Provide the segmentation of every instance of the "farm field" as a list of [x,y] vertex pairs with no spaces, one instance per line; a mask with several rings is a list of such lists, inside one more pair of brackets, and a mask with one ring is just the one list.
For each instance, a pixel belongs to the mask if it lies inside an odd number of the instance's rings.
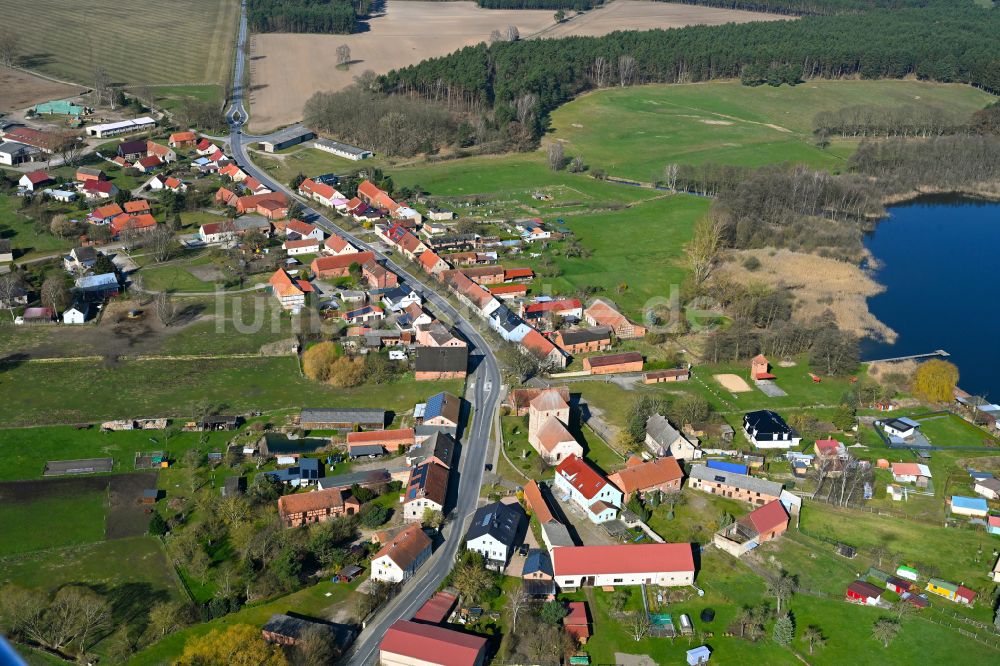
[[177,0],[167,3],[150,0],[130,0],[124,12],[122,3],[114,0],[90,0],[85,3],[68,3],[61,0],[6,0],[4,4],[5,18],[13,25],[17,25],[22,45],[22,66],[56,77],[92,86],[96,67],[106,68],[112,82],[135,85],[152,84],[216,84],[225,82],[230,74],[239,13],[239,0]]
[[889,107],[923,106],[970,114],[988,104],[994,97],[969,86],[902,81],[809,81],[793,87],[748,87],[734,81],[671,85],[655,85],[591,92],[552,112],[553,139],[565,141],[568,156],[581,155],[591,168],[600,168],[612,175],[646,181],[662,178],[664,166],[672,163],[697,164],[711,162],[748,166],[788,162],[804,163],[819,168],[840,169],[858,141],[836,139],[826,151],[816,146],[812,134],[815,113],[857,105]]
[[[516,25],[522,38],[575,35],[603,35],[617,30],[665,28],[696,24],[716,24],[720,22],[770,20],[774,15],[663,3],[619,1],[556,27],[551,10],[492,10],[480,8],[471,2],[407,2],[388,0],[385,12],[369,19],[369,31],[348,35],[290,34],[259,34],[251,37],[251,59],[250,128],[255,131],[268,130],[300,120],[304,103],[316,91],[334,91],[348,87],[359,73],[370,70],[380,74],[488,40],[492,30],[505,31],[508,25]],[[352,64],[348,70],[336,69],[336,47],[344,43],[351,48]]]
[[[196,404],[208,398],[228,412],[287,408],[352,406],[361,407],[382,407],[400,412],[412,409],[414,404],[439,391],[461,392],[462,381],[416,382],[410,375],[390,384],[339,389],[305,379],[299,372],[296,360],[288,357],[262,357],[251,359],[185,359],[121,362],[108,365],[93,361],[9,364],[0,368],[0,399],[5,405],[0,422],[4,426],[90,422],[114,418],[190,416]],[[88,391],[65,391],[66,386],[88,386]]]
[[0,543],[0,557],[55,547],[69,546],[100,541],[104,539],[108,500],[105,481],[95,478],[81,479],[63,479],[41,482],[24,482],[0,484],[0,523],[3,527],[4,538]]
[[8,68],[0,68],[0,113],[10,113],[17,110],[21,110],[41,102],[73,96],[84,92],[83,88],[56,82],[21,71]]

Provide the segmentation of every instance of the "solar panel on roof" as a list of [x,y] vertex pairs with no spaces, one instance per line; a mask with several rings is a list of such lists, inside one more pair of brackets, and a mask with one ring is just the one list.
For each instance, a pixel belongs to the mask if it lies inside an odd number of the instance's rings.
[[481,525],[481,526],[485,527],[486,526],[491,522],[492,518],[492,514],[486,514],[483,519]]

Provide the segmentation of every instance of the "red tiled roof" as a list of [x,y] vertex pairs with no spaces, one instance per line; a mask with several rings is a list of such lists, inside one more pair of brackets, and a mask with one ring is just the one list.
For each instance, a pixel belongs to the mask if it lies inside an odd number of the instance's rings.
[[695,571],[691,545],[686,543],[664,543],[662,544],[643,544],[600,546],[581,546],[565,548],[557,548],[552,551],[553,567],[556,576],[596,575],[621,573],[626,574]]
[[401,568],[405,570],[413,564],[424,550],[431,546],[431,540],[424,532],[420,524],[412,524],[395,536],[392,540],[388,542],[372,557],[372,561],[384,556],[388,557]]
[[338,253],[347,248],[350,244],[346,239],[336,234],[331,234],[326,240],[324,244],[330,250]]
[[415,436],[415,431],[411,428],[404,429],[368,431],[358,432],[349,432],[347,435],[347,442],[349,445],[354,444],[362,444],[374,442],[395,441],[413,441]]
[[116,203],[106,205],[97,208],[91,213],[91,217],[98,219],[105,219],[119,215],[124,212],[120,205]]
[[682,479],[683,473],[677,461],[672,457],[663,457],[651,461],[629,466],[610,475],[609,480],[613,483],[627,496],[636,491],[643,491],[673,481]]
[[834,439],[827,439],[823,440],[816,440],[815,445],[816,449],[822,454],[827,456],[838,453],[842,445],[840,442]]
[[117,187],[110,181],[106,181],[91,179],[84,182],[83,189],[87,192],[92,192],[108,194]]
[[180,187],[183,183],[178,179],[172,176],[170,176],[163,181],[165,186],[169,188],[175,188]]
[[286,230],[291,231],[303,236],[311,234],[315,232],[317,228],[314,226],[298,219],[292,219],[286,226]]
[[309,238],[310,239],[288,240],[284,242],[284,249],[295,249],[309,247],[316,247],[318,251],[319,241]]
[[42,170],[36,170],[26,174],[27,179],[34,185],[51,181],[53,180],[52,176]]
[[432,251],[426,250],[419,255],[418,262],[428,271],[432,270],[442,259],[441,257]]
[[169,137],[168,141],[171,143],[182,142],[188,142],[193,141],[197,138],[193,131],[184,131],[182,132],[172,133]]
[[167,146],[163,146],[152,141],[147,141],[147,152],[157,156],[166,156],[173,152],[173,150]]
[[284,516],[329,508],[343,507],[345,503],[344,493],[338,488],[325,489],[302,493],[284,495],[278,499],[278,506],[279,514]]
[[552,342],[543,336],[537,331],[533,329],[521,340],[521,345],[528,349],[537,356],[541,358],[545,358],[554,350],[559,349]]
[[759,534],[764,534],[788,523],[788,515],[782,503],[778,500],[774,500],[756,509],[745,517],[752,524]]
[[485,650],[487,642],[485,638],[448,629],[436,625],[424,624],[398,619],[386,632],[379,649],[383,652],[426,661],[442,666],[473,666]]
[[895,462],[897,463],[892,463],[891,468],[893,474],[901,476],[921,476],[921,471],[918,463],[911,463]]
[[447,592],[442,591],[437,593],[422,606],[412,618],[415,621],[439,624],[445,621],[454,607],[457,601],[457,597]]
[[361,252],[343,255],[318,257],[311,263],[311,269],[316,273],[347,268],[354,263],[362,264],[375,258],[373,252]]
[[112,233],[116,235],[125,229],[142,230],[148,229],[156,226],[156,221],[151,214],[128,215],[130,214],[123,214],[117,216],[111,221],[110,226]]
[[509,281],[514,279],[531,278],[534,276],[532,269],[528,268],[515,268],[511,269],[504,270],[504,280]]
[[590,636],[587,606],[585,602],[568,602],[566,605],[568,613],[563,619],[563,623],[566,628],[567,632],[574,636],[577,640],[584,640]]
[[575,455],[571,455],[558,465],[555,473],[562,476],[584,497],[589,500],[594,498],[609,482],[583,459]]
[[530,314],[544,312],[557,311],[581,308],[583,304],[577,299],[566,299],[562,300],[555,300],[535,303],[525,306],[524,310],[525,314]]
[[524,486],[524,496],[535,516],[541,524],[555,521],[550,509],[542,494],[536,482],[533,479]]
[[124,203],[124,211],[128,213],[137,213],[151,210],[150,209],[149,201],[144,200],[132,200]]
[[492,285],[485,287],[491,294],[498,295],[517,294],[526,293],[528,288],[526,284],[504,284],[500,285]]
[[148,155],[140,159],[135,163],[145,168],[152,168],[160,165],[163,161],[156,155]]

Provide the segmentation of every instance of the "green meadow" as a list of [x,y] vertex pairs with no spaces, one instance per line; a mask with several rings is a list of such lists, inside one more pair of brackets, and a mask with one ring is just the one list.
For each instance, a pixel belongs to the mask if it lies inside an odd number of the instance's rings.
[[817,148],[812,132],[815,113],[859,105],[882,107],[925,106],[970,115],[995,99],[989,94],[969,86],[908,81],[809,81],[793,87],[746,87],[737,82],[661,85],[602,90],[582,96],[552,113],[552,139],[565,141],[567,156],[581,155],[590,167],[603,169],[610,174],[645,181],[662,178],[664,166],[672,163],[691,164],[712,163],[753,166],[786,162],[803,163],[817,168],[840,169],[857,144],[855,140],[834,140],[828,149]]

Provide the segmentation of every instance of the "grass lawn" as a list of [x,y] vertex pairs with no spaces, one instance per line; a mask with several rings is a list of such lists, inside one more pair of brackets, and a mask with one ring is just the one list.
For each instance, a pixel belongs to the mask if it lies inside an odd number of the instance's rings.
[[200,101],[215,103],[221,105],[223,100],[224,90],[223,85],[162,85],[153,89],[157,106],[172,112],[178,110],[181,106],[182,101],[186,98],[192,98]]
[[[134,623],[144,623],[149,608],[157,602],[169,600],[186,601],[187,597],[177,584],[177,580],[157,539],[150,537],[137,537],[50,550],[0,559],[0,585],[15,583],[24,587],[44,589],[51,592],[66,584],[84,584],[93,588],[107,598],[112,604],[112,627]],[[100,654],[106,653],[112,639],[97,643],[95,650]]]
[[19,214],[20,199],[13,196],[0,195],[0,238],[10,240],[16,259],[20,260],[26,255],[31,256],[45,254],[50,254],[56,251],[72,248],[72,243],[47,233],[37,233],[34,221]]
[[204,281],[196,277],[189,271],[187,266],[183,264],[157,266],[156,265],[143,267],[139,273],[142,278],[144,288],[154,291],[183,292],[212,292],[216,290],[216,283]]
[[350,613],[354,611],[352,603],[355,596],[355,590],[364,577],[360,577],[348,585],[324,582],[275,600],[243,609],[236,613],[171,634],[133,657],[129,663],[135,666],[144,665],[157,665],[170,662],[182,653],[185,641],[192,637],[201,636],[216,628],[224,629],[234,624],[248,624],[258,627],[263,625],[273,614],[292,612],[303,615],[320,618],[329,617],[337,607]]
[[0,504],[0,523],[3,527],[3,538],[0,542],[0,558],[10,555],[50,548],[97,542],[104,538],[107,512],[107,496],[104,491],[76,492],[66,497],[45,497],[26,502],[16,502],[6,501]]
[[920,429],[930,441],[932,445],[944,447],[955,446],[984,446],[984,442],[995,443],[996,439],[980,428],[975,426],[954,414],[948,414],[919,418]]
[[[90,362],[32,363],[4,366],[0,378],[0,401],[6,406],[0,417],[0,425],[69,424],[115,418],[138,417],[189,416],[199,401],[209,400],[230,412],[311,406],[334,407],[382,407],[398,413],[412,409],[415,403],[443,389],[461,395],[463,381],[416,382],[410,374],[390,384],[340,389],[308,380],[299,373],[296,359],[287,357],[264,357],[257,359],[218,359],[121,362],[109,365]],[[67,391],[72,385],[89,389]]]
[[[103,432],[97,427],[79,430],[72,426],[16,428],[0,429],[0,481],[6,481],[42,478],[45,461],[53,460],[71,460],[102,457],[111,457],[115,461],[113,473],[133,472],[134,455],[136,451],[165,450],[171,459],[178,459],[191,448],[222,449],[227,441],[232,438],[232,433],[223,432],[205,433],[178,433],[165,442],[161,431],[139,431]],[[202,434],[207,435],[207,443],[201,445]],[[1,512],[7,507],[0,507]]]
[[604,90],[587,94],[557,109],[552,115],[554,138],[567,141],[567,155],[581,155],[591,168],[601,168],[613,175],[648,181],[662,178],[664,166],[671,163],[697,164],[711,162],[751,166],[785,162],[805,163],[819,168],[840,169],[858,142],[838,139],[826,151],[815,146],[812,134],[814,116],[820,111],[863,105],[883,107],[924,106],[970,115],[993,100],[986,93],[967,86],[906,81],[810,81],[795,87],[746,87],[735,81],[672,85],[656,85]]
[[[201,0],[178,0],[168,3],[151,0],[131,0],[128,12],[121,12],[121,3],[114,0],[93,0],[80,4],[68,4],[61,0],[7,0],[4,4],[7,18],[20,26],[22,65],[53,76],[93,86],[93,73],[98,66],[106,68],[112,82],[136,85],[151,84],[218,84],[229,78],[239,15],[239,3],[235,0],[218,0],[206,3]],[[114,35],[115,39],[102,39],[90,46],[81,48],[81,44],[90,44],[95,34]]]

